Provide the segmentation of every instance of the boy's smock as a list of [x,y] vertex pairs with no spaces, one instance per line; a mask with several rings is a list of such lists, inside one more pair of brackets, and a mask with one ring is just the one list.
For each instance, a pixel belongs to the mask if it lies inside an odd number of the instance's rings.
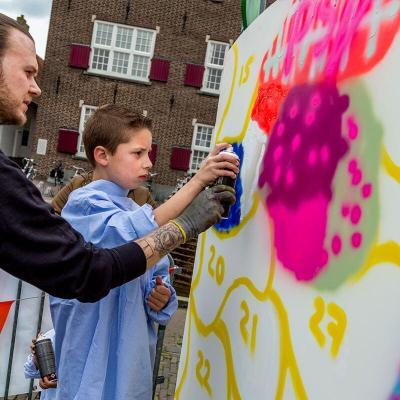
[[[152,399],[152,372],[157,336],[154,321],[165,325],[177,309],[176,293],[169,283],[169,259],[165,257],[140,277],[118,288],[113,289],[104,299],[92,304],[84,303],[74,300],[67,300],[51,297],[50,302],[53,321],[56,334],[55,343],[58,383],[57,400],[141,400]],[[144,236],[156,228],[151,206],[147,205],[140,207],[126,196],[128,191],[109,181],[97,180],[71,194],[61,215],[88,241],[100,247],[113,247]],[[172,291],[169,303],[159,312],[152,311],[147,304],[147,298],[154,287],[156,276],[161,276],[165,284]]]

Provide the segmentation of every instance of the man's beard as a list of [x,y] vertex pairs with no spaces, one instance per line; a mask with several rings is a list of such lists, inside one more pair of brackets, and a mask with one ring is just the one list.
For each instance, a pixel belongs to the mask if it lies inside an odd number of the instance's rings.
[[3,78],[1,68],[0,71],[0,124],[11,125],[23,125],[25,121],[21,121],[21,120],[18,116],[15,111],[17,109],[17,105],[13,102],[12,95],[12,91],[11,91]]

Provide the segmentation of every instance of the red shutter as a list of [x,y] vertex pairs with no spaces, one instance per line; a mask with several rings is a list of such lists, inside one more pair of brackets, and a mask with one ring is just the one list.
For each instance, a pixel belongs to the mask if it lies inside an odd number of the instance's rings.
[[153,58],[151,64],[151,68],[149,78],[151,80],[159,81],[163,82],[167,82],[169,74],[170,61],[166,60]]
[[149,158],[153,165],[155,164],[157,156],[157,145],[158,144],[154,143],[153,142],[152,147]]
[[60,128],[59,131],[57,150],[59,152],[65,153],[74,154],[77,152],[77,146],[79,134],[79,131],[70,129],[64,129]]
[[191,149],[186,148],[174,147],[172,149],[171,160],[170,165],[171,169],[181,170],[185,170],[185,171],[189,169],[189,165],[191,153]]
[[202,65],[187,64],[186,67],[186,71],[185,76],[184,85],[189,86],[200,88],[202,87],[203,78],[205,67]]
[[69,66],[76,68],[85,69],[89,68],[89,61],[90,51],[91,49],[89,45],[77,44],[71,44],[70,47],[70,53]]

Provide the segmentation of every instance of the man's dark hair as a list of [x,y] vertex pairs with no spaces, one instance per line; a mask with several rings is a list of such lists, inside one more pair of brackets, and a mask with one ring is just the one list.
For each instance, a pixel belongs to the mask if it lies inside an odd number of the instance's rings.
[[147,129],[152,132],[152,119],[119,105],[105,105],[97,109],[89,118],[85,126],[83,134],[83,141],[87,158],[90,163],[95,167],[94,150],[97,146],[102,146],[109,150],[111,154],[114,154],[119,144],[126,143],[132,138],[132,131],[137,131],[141,129]]
[[30,34],[26,29],[26,28],[19,23],[15,20],[1,13],[0,14],[0,60],[2,59],[7,49],[8,39],[11,29],[16,29],[23,33],[27,36],[34,42],[34,40]]

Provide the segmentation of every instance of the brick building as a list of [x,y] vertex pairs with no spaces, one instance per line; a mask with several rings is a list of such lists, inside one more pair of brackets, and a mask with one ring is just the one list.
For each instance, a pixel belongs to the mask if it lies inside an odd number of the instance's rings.
[[154,122],[152,158],[155,162],[152,170],[158,174],[154,179],[155,195],[161,198],[176,184],[177,179],[197,168],[210,149],[218,102],[219,86],[225,52],[240,33],[241,27],[240,1],[234,0],[167,0],[65,0],[53,1],[46,54],[41,83],[43,93],[38,111],[32,151],[41,175],[47,176],[56,161],[61,160],[66,169],[72,170],[73,164],[89,169],[81,142],[81,136],[85,120],[99,106],[108,103],[121,104],[146,113]]

